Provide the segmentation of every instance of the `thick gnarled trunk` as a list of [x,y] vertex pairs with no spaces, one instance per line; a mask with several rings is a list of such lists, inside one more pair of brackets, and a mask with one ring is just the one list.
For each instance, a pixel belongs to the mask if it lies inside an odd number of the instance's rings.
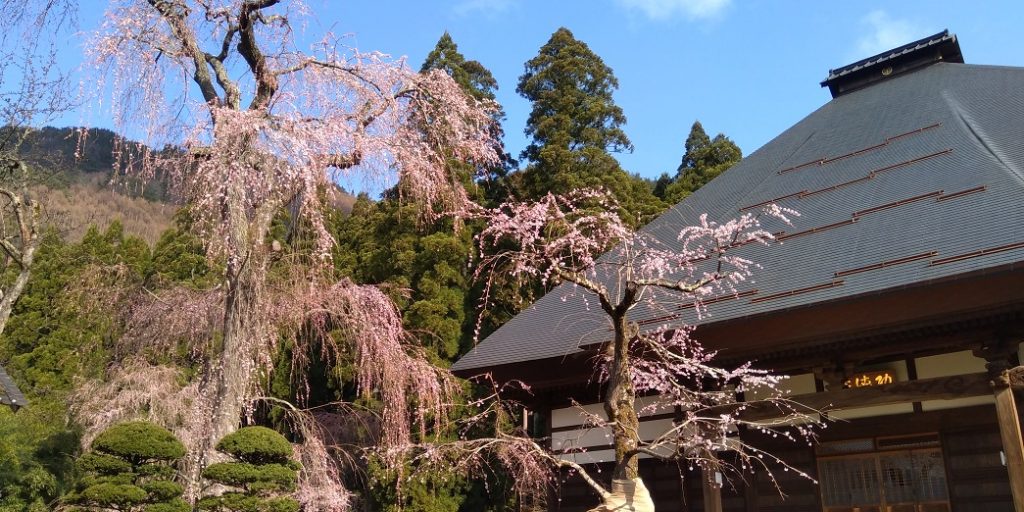
[[628,308],[619,306],[612,316],[614,327],[615,339],[609,348],[611,359],[608,384],[605,395],[604,408],[612,425],[616,464],[613,473],[610,493],[605,495],[600,506],[591,511],[596,512],[614,511],[619,512],[654,512],[654,504],[638,472],[637,449],[640,443],[639,432],[639,421],[636,409],[636,393],[629,373],[630,363],[629,345],[630,335],[625,312]]
[[254,378],[258,347],[266,334],[261,327],[262,279],[257,276],[265,273],[264,264],[261,257],[255,255],[234,269],[229,270],[224,319],[223,344],[219,361],[214,361],[213,381],[214,391],[207,447],[213,447],[219,439],[237,429],[240,421],[247,394]]
[[235,184],[226,201],[224,221],[227,225],[226,237],[225,301],[221,344],[214,347],[207,360],[202,383],[206,404],[202,413],[209,419],[204,432],[200,433],[197,446],[193,447],[195,462],[186,473],[190,497],[197,500],[202,481],[201,473],[204,468],[219,458],[215,448],[220,439],[238,429],[257,374],[260,352],[267,341],[265,282],[268,262],[264,244],[274,214],[280,206],[278,202],[266,202],[250,214],[244,206],[241,184]]

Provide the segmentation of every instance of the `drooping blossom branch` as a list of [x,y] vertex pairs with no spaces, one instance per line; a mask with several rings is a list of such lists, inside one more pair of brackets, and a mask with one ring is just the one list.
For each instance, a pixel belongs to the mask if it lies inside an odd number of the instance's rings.
[[473,381],[487,391],[467,404],[469,412],[456,421],[457,439],[441,442],[413,443],[395,447],[384,453],[385,457],[407,461],[408,465],[397,468],[394,485],[400,493],[404,483],[429,476],[446,475],[471,475],[486,483],[489,475],[501,475],[510,484],[518,502],[526,508],[542,505],[556,485],[559,470],[566,469],[579,472],[599,493],[607,492],[575,462],[562,459],[542,448],[541,441],[530,438],[527,433],[513,426],[515,419],[523,412],[520,404],[508,398],[509,394],[529,392],[529,388],[519,381],[498,384],[485,375]]
[[[490,135],[494,105],[469,98],[449,76],[438,69],[421,75],[410,70],[402,60],[389,60],[386,55],[347,48],[331,34],[304,52],[296,47],[291,28],[307,9],[299,2],[186,2],[125,0],[113,3],[103,28],[89,48],[99,88],[111,87],[110,108],[120,129],[142,131],[150,147],[180,147],[184,152],[153,151],[138,155],[120,154],[133,161],[121,163],[146,177],[165,170],[211,231],[221,229],[220,206],[233,194],[250,207],[270,211],[283,202],[298,200],[301,215],[311,222],[324,251],[332,241],[322,226],[323,194],[342,175],[356,175],[377,183],[397,174],[417,202],[451,211],[461,210],[466,198],[459,183],[449,175],[447,157],[483,166],[498,161]],[[286,8],[268,24],[268,9]],[[236,50],[246,66],[230,65]],[[218,44],[211,50],[201,48],[209,38]],[[212,240],[221,240],[225,234],[210,232]],[[246,185],[232,192],[233,184],[241,181]],[[190,96],[196,86],[200,97]]]
[[[302,427],[301,459],[306,461],[299,477],[311,510],[344,511],[349,496],[340,477],[339,455],[353,456],[378,445],[387,450],[411,444],[414,430],[419,441],[430,441],[430,434],[441,430],[459,388],[451,375],[429,364],[413,336],[403,329],[401,314],[385,293],[373,286],[360,286],[344,280],[332,285],[296,279],[290,287],[277,286],[261,316],[273,330],[251,352],[255,357],[249,372],[271,372],[272,355],[282,341],[292,346],[294,379],[300,390],[300,401],[308,393],[307,358],[317,352],[328,363],[338,363],[342,353],[352,357],[355,383],[362,395],[382,404],[382,409],[372,413],[372,427],[365,425],[357,429],[371,435],[348,451],[331,443],[319,423],[296,417],[296,428]],[[182,383],[185,374],[153,363],[184,348],[188,358],[180,364],[195,364],[217,357],[211,353],[211,341],[219,335],[218,314],[223,314],[223,288],[200,291],[180,287],[157,291],[141,290],[136,297],[109,298],[101,303],[129,302],[122,318],[124,333],[112,349],[124,359],[101,381],[82,382],[82,400],[74,405],[76,420],[86,427],[87,437],[117,421],[142,417],[166,425],[178,434],[187,447],[200,446],[212,420],[215,388],[202,379]],[[360,417],[342,404],[331,405],[350,418]],[[194,452],[186,461],[189,467],[200,463]],[[330,450],[330,457],[315,461],[314,456]],[[249,396],[259,396],[259,386],[246,391]],[[298,415],[300,409],[289,404],[286,409]],[[110,401],[111,406],[103,406],[94,400]],[[262,401],[286,402],[262,397]]]
[[257,400],[284,411],[289,427],[298,437],[297,443],[294,447],[294,457],[302,466],[299,476],[295,497],[304,510],[312,510],[324,512],[341,512],[350,510],[354,496],[344,485],[341,468],[344,463],[338,459],[352,457],[351,453],[330,444],[330,434],[318,417],[315,411],[300,408],[289,402],[271,397],[259,397]]
[[80,383],[76,394],[71,399],[71,413],[77,423],[83,427],[82,446],[88,446],[96,435],[116,423],[140,419],[155,421],[167,426],[185,443],[194,443],[204,436],[208,418],[194,404],[202,402],[201,390],[196,381],[188,384],[182,369],[153,364],[143,359],[129,357],[110,369],[105,380],[91,380]]
[[122,308],[121,314],[124,332],[115,347],[115,357],[120,358],[131,354],[150,353],[173,353],[182,346],[190,358],[199,361],[210,354],[210,344],[214,334],[219,329],[224,305],[224,291],[220,286],[207,290],[196,290],[184,287],[176,287],[158,292],[144,288]]
[[[403,326],[401,313],[387,295],[375,286],[359,285],[343,280],[328,286],[312,286],[295,290],[277,309],[279,316],[274,322],[289,331],[297,349],[293,351],[294,357],[303,358],[318,348],[325,360],[336,362],[341,351],[353,354],[356,385],[362,395],[379,399],[382,405],[380,442],[386,447],[401,446],[410,443],[414,425],[421,439],[427,438],[433,421],[446,419],[458,390],[456,382],[450,374],[430,364],[415,339]],[[307,362],[298,358],[293,365],[297,372],[309,366]],[[308,385],[303,375],[296,375],[299,386]],[[320,347],[303,346],[314,339]]]

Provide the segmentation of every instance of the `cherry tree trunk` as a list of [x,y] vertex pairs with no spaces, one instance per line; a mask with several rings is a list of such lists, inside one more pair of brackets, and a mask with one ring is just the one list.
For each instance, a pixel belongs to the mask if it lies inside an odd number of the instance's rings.
[[636,394],[630,375],[629,335],[625,311],[613,315],[615,338],[609,349],[611,353],[608,385],[605,396],[604,407],[609,419],[614,422],[612,426],[616,461],[610,493],[593,512],[615,511],[620,512],[654,512],[654,505],[649,493],[639,475],[636,449],[639,445],[639,421],[636,409]]
[[262,274],[262,268],[257,269],[252,266],[262,266],[264,262],[249,260],[241,263],[229,277],[229,289],[226,297],[222,353],[219,361],[220,367],[216,372],[215,391],[208,444],[212,447],[221,438],[237,430],[256,363],[257,347],[265,335],[261,328],[261,323],[257,317],[262,301],[262,284],[255,274]]
[[209,390],[207,395],[209,402],[205,413],[209,415],[208,430],[198,433],[197,443],[194,447],[195,462],[187,472],[187,484],[192,498],[196,499],[201,488],[201,472],[206,467],[219,459],[215,447],[220,439],[238,429],[251,388],[258,357],[258,345],[266,334],[258,317],[263,298],[261,276],[265,262],[257,257],[242,262],[236,266],[230,264],[227,274],[227,287],[222,338],[219,352],[209,359],[204,377],[204,387]]
[[220,457],[215,448],[220,439],[238,429],[256,374],[261,347],[267,336],[265,302],[264,296],[267,262],[264,241],[277,207],[276,203],[266,202],[253,214],[247,214],[240,187],[236,186],[226,202],[224,221],[229,227],[226,237],[228,259],[225,270],[226,286],[222,339],[219,347],[215,344],[207,363],[203,386],[207,391],[208,409],[204,412],[209,415],[208,430],[199,434],[195,448],[196,464],[187,471],[187,483],[193,498],[198,498],[202,470]]

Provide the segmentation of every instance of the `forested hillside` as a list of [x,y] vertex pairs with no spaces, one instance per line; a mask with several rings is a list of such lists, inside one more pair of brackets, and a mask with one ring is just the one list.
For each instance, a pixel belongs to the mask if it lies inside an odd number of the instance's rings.
[[115,150],[116,137],[113,132],[103,129],[90,129],[83,132],[73,128],[46,127],[28,132],[19,150],[31,168],[30,188],[40,202],[46,222],[69,240],[79,241],[92,225],[105,226],[116,220],[122,224],[126,232],[140,237],[151,244],[156,242],[162,232],[171,225],[171,219],[177,207],[163,183],[155,182],[142,186],[124,179],[115,169]]

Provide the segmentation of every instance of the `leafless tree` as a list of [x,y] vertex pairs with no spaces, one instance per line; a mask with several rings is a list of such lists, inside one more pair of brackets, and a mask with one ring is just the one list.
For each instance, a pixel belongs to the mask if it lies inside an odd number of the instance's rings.
[[22,155],[20,148],[35,128],[51,121],[70,108],[69,74],[60,67],[57,58],[57,41],[54,36],[71,27],[74,21],[76,3],[71,0],[32,0],[25,2],[5,2],[0,5],[0,249],[2,270],[15,269],[17,274],[13,281],[5,282],[0,289],[0,334],[4,330],[13,308],[28,282],[40,240],[41,220],[41,202],[29,193],[29,186],[39,173]]

